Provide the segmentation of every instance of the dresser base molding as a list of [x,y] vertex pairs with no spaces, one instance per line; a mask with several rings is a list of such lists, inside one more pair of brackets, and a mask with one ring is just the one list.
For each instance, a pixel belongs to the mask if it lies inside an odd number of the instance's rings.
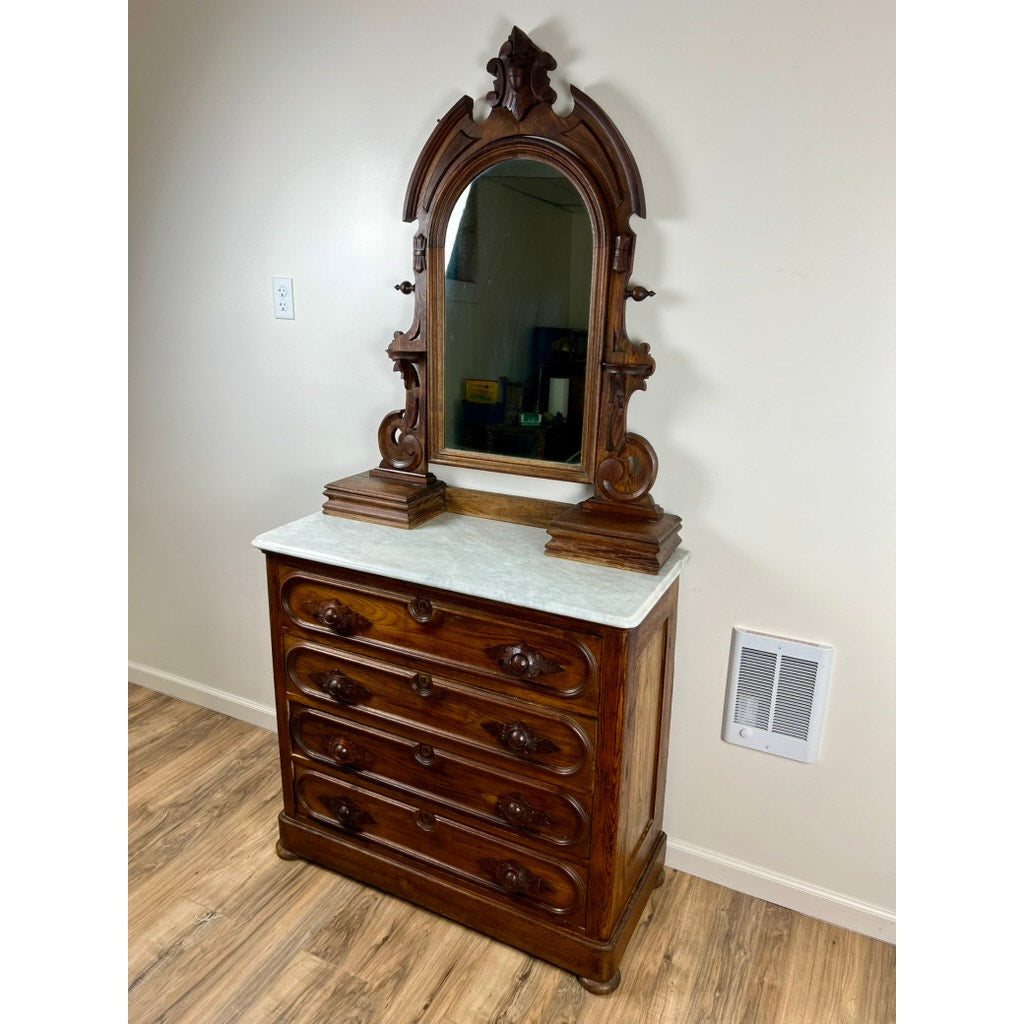
[[664,878],[666,836],[662,832],[608,939],[601,942],[587,938],[569,927],[546,923],[531,912],[519,913],[424,870],[411,859],[398,859],[323,832],[282,812],[279,816],[280,839],[277,845],[278,854],[285,859],[302,858],[414,903],[573,973],[588,992],[606,994],[616,989],[620,979],[618,967],[653,891]]

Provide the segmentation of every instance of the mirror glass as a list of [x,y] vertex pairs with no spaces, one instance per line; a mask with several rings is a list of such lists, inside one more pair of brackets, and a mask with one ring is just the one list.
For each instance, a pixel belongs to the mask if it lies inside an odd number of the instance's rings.
[[457,202],[448,223],[445,250],[444,448],[578,465],[581,461],[593,250],[593,233],[589,215],[576,186],[558,170],[539,161],[522,159],[500,162],[475,178]]

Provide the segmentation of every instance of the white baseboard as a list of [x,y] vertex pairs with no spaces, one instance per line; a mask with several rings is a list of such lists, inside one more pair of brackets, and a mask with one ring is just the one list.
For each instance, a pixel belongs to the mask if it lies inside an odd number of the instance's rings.
[[668,837],[666,860],[668,866],[846,929],[896,944],[895,914],[889,910],[741,861]]
[[[748,895],[774,903],[814,918],[895,944],[895,915],[889,911],[825,889],[669,837],[667,845],[666,863],[670,867],[725,886]],[[190,702],[271,731],[277,729],[275,709],[142,664],[129,661],[128,672],[129,681],[167,695]]]
[[277,725],[275,709],[199,683],[149,666],[129,661],[128,666],[128,681],[160,693],[186,701],[260,727],[270,731],[276,731]]

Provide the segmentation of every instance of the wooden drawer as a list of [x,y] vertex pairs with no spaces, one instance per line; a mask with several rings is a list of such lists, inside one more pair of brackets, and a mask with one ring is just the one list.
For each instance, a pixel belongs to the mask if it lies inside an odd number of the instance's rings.
[[601,635],[599,631],[586,632],[550,616],[531,617],[516,607],[468,601],[442,591],[408,587],[396,582],[380,580],[370,583],[356,577],[341,583],[305,570],[281,567],[280,595],[286,629],[290,624],[327,639],[346,650],[401,656],[426,661],[447,675],[501,692],[559,704],[569,699],[584,714],[596,714],[598,669]]
[[293,753],[340,770],[405,790],[408,796],[429,798],[476,824],[519,836],[517,841],[545,848],[565,848],[586,854],[590,828],[589,813],[578,797],[538,785],[504,772],[499,772],[436,744],[427,733],[418,738],[400,737],[298,705],[290,705],[290,734]]
[[434,814],[398,794],[382,793],[345,780],[336,779],[319,772],[295,768],[294,789],[298,814],[346,838],[350,842],[413,857],[433,871],[457,878],[521,906],[526,906],[569,925],[583,921],[586,906],[585,873],[581,868],[539,856],[516,845],[507,844],[443,816]]
[[424,728],[436,742],[460,745],[464,753],[505,770],[524,771],[539,778],[557,777],[579,790],[589,792],[594,776],[596,722],[589,718],[576,718],[550,710],[545,706],[502,697],[433,674],[387,664],[353,654],[344,654],[308,641],[286,643],[284,657],[286,684],[291,694],[345,710],[345,717],[416,738]]

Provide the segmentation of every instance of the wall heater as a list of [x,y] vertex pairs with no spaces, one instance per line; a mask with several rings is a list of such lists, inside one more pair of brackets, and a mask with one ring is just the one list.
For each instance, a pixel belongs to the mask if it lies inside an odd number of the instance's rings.
[[722,738],[727,742],[805,762],[817,761],[827,691],[834,648],[736,628],[733,633],[726,703]]

